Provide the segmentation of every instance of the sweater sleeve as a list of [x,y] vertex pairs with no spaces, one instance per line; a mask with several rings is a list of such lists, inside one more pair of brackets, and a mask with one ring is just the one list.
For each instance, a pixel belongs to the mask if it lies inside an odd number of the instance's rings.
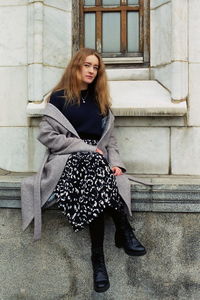
[[68,137],[64,134],[59,132],[53,125],[51,121],[51,118],[45,117],[43,117],[41,122],[39,128],[38,140],[49,149],[51,153],[62,155],[63,154],[69,154],[75,152],[81,151],[92,152],[96,152],[96,146],[89,145],[79,138],[75,137]]

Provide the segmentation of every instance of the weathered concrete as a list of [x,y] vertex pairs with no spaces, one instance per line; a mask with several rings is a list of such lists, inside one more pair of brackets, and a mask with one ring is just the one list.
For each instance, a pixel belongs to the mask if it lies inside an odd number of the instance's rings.
[[84,300],[94,300],[98,299],[111,300],[182,300],[186,299],[199,300],[200,282],[200,254],[199,250],[200,242],[200,221],[199,214],[155,213],[135,213],[133,223],[136,228],[136,234],[145,245],[148,252],[144,257],[129,257],[122,250],[115,247],[113,239],[114,227],[111,221],[107,216],[106,225],[105,250],[108,272],[110,277],[111,287],[106,293],[98,294],[93,291],[90,258],[90,244],[87,230],[75,234],[60,212],[49,210],[44,213],[42,241],[32,242],[33,230],[32,226],[25,232],[21,232],[21,218],[19,209],[0,209],[0,256],[1,266],[0,279],[1,283],[0,290],[0,300],[7,300]]

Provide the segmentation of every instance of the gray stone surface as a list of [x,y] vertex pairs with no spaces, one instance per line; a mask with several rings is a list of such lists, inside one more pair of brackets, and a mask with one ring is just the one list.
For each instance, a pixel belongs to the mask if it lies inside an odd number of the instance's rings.
[[129,173],[146,174],[168,174],[169,170],[170,155],[169,150],[170,136],[170,132],[169,128],[165,127],[118,127],[116,130],[116,136],[119,143],[119,148],[122,159],[126,166]]
[[[152,117],[125,117],[127,118],[121,117],[115,117],[115,127],[144,127],[142,126],[149,127],[170,127],[174,126],[179,127],[177,126],[182,126],[186,125],[186,118],[184,117],[156,117],[150,116]],[[35,117],[34,120],[36,119]]]
[[105,248],[106,260],[111,286],[107,292],[98,295],[93,290],[90,256],[90,244],[87,229],[79,233],[74,233],[59,211],[45,211],[43,218],[43,231],[42,240],[33,243],[33,227],[28,228],[25,232],[21,232],[21,218],[19,209],[0,209],[0,260],[1,264],[0,281],[0,300],[7,300],[80,300],[94,300],[98,299],[111,300],[184,300],[188,299],[199,300],[200,280],[200,254],[199,250],[200,242],[200,221],[199,214],[153,213],[135,213],[133,224],[136,228],[136,234],[147,249],[147,255],[140,257],[129,257],[122,250],[115,247],[113,238],[114,232],[114,226],[110,219],[106,218]]
[[200,212],[200,185],[176,184],[156,184],[151,187],[140,185],[136,185],[132,186],[132,210],[135,211],[173,212]]
[[[200,212],[200,176],[151,176],[146,177],[141,175],[136,178],[140,178],[152,184],[152,186],[145,186],[131,181],[132,185],[132,211],[143,211],[166,212]],[[20,183],[23,177],[31,175],[32,174],[18,173],[5,174],[2,170],[2,175],[0,175],[0,207],[5,208],[20,208]]]
[[200,127],[186,127],[180,128],[171,128],[171,154],[172,174],[177,175],[199,175],[200,171]]

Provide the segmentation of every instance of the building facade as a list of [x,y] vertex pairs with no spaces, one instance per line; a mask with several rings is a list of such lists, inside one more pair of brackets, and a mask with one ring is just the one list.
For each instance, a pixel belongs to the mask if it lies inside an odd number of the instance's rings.
[[[150,300],[199,299],[200,281],[199,267],[200,221],[199,217],[200,205],[200,120],[199,116],[200,102],[200,86],[199,82],[200,60],[200,41],[199,37],[200,17],[200,0],[105,0],[105,8],[100,0],[86,0],[87,7],[82,7],[84,1],[72,0],[0,0],[1,39],[0,44],[0,201],[0,241],[1,281],[0,298],[7,300],[17,299],[48,300],[62,299],[69,300],[90,300],[101,299],[93,292],[90,259],[90,247],[87,231],[80,233],[78,239],[64,219],[56,210],[47,210],[43,216],[43,231],[42,240],[36,243],[32,243],[33,229],[30,225],[26,232],[21,232],[21,219],[20,208],[20,179],[37,171],[43,156],[44,148],[37,140],[38,127],[48,94],[58,81],[73,53],[82,45],[94,46],[101,51],[105,62],[113,104],[112,109],[115,116],[115,128],[121,154],[129,173],[146,178],[153,183],[153,187],[147,187],[136,184],[132,185],[133,201],[133,222],[140,240],[147,247],[147,255],[139,259],[127,257],[121,250],[114,248],[114,225],[108,220],[109,227],[105,239],[105,248],[106,258],[109,262],[109,271],[111,287],[102,299],[111,300]],[[107,14],[113,14],[111,19],[107,18]]]
[[[150,1],[150,48],[150,59],[148,65],[133,64],[127,65],[108,65],[107,70],[113,102],[113,111],[116,116],[116,130],[122,154],[127,165],[129,173],[142,174],[179,175],[200,175],[200,162],[199,157],[200,121],[198,116],[199,98],[198,70],[200,47],[198,40],[198,1],[176,0]],[[51,0],[41,1],[10,0],[1,2],[0,11],[2,23],[1,68],[1,84],[0,135],[2,143],[0,161],[0,169],[17,172],[29,172],[36,171],[40,162],[43,150],[36,140],[38,121],[42,110],[44,97],[57,82],[71,56],[74,45],[74,15],[73,8],[76,2]]]

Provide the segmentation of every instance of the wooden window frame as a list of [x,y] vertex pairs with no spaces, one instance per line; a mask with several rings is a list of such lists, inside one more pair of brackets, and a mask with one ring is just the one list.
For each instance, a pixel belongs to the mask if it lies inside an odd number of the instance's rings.
[[[149,44],[150,36],[149,38],[150,14],[150,0],[139,0],[139,5],[125,6],[123,0],[120,1],[120,6],[114,7],[105,7],[101,6],[101,0],[96,0],[96,6],[90,6],[83,9],[83,0],[73,0],[72,3],[72,18],[73,26],[72,35],[73,45],[72,50],[74,54],[79,48],[84,47],[84,12],[96,12],[96,23],[98,24],[96,28],[96,47],[97,51],[101,53],[102,15],[102,12],[108,12],[110,11],[121,12],[121,30],[122,34],[121,37],[120,54],[102,53],[102,56],[105,63],[110,64],[142,64],[146,65],[149,64],[149,52],[150,47]],[[130,53],[126,52],[127,46],[126,15],[127,11],[138,11],[139,13],[140,31],[139,52],[134,52]]]

